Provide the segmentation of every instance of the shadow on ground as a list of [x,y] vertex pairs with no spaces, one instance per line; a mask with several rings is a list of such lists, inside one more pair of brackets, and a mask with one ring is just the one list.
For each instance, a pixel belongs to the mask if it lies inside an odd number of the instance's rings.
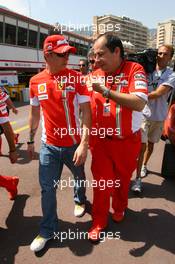
[[[106,231],[106,235],[109,231],[115,234],[120,231],[120,239],[126,242],[142,242],[143,246],[136,248],[129,248],[129,254],[135,257],[142,257],[151,247],[155,246],[159,248],[175,254],[174,233],[175,235],[175,216],[165,210],[152,208],[154,209],[144,209],[140,211],[135,211],[128,209],[124,221],[118,224],[114,223],[110,218],[108,229]],[[18,253],[19,247],[24,246],[29,246],[31,242],[38,232],[38,225],[41,219],[41,216],[36,216],[28,217],[24,216],[24,210],[26,202],[29,197],[28,195],[19,195],[13,204],[13,206],[6,220],[7,228],[0,228],[0,264],[14,264],[15,255]],[[80,238],[80,232],[84,233],[90,228],[91,222],[79,222],[73,223],[59,220],[59,229],[55,240],[50,240],[46,245],[45,249],[36,254],[36,257],[41,258],[51,248],[61,248],[68,247],[72,253],[77,256],[85,256],[91,254],[95,245],[88,241],[87,237],[84,239]],[[161,186],[146,183],[146,189],[145,196],[153,198],[165,198],[174,202],[174,187],[168,182],[164,181]],[[62,231],[65,235],[63,241],[61,242],[59,237]],[[66,234],[73,232],[69,239],[65,238]],[[90,203],[88,203],[88,213],[90,213]]]
[[[18,252],[20,246],[30,246],[30,244],[38,232],[38,225],[42,217],[37,216],[29,217],[25,217],[23,213],[25,206],[26,202],[29,197],[28,195],[19,195],[14,202],[12,209],[6,220],[7,229],[3,228],[0,228],[0,264],[11,264],[15,263],[15,256]],[[79,239],[78,236],[80,232],[84,232],[88,230],[90,226],[90,222],[76,222],[75,224],[65,221],[59,220],[59,231],[64,232],[63,236],[63,240],[60,244],[60,240],[58,238],[59,233],[56,233],[55,239],[48,242],[45,249],[36,254],[37,257],[41,257],[47,252],[49,248],[57,248],[68,247],[72,253],[78,256],[84,256],[90,254],[92,251],[93,245],[86,239]],[[69,234],[67,233],[72,232],[72,239],[65,239],[65,234]],[[74,239],[74,234],[76,236]]]
[[143,256],[153,245],[159,248],[170,252],[175,254],[174,236],[175,228],[174,222],[175,220],[175,216],[168,212],[164,210],[160,209],[143,209],[142,211],[138,212],[128,209],[125,220],[119,224],[112,223],[112,220],[109,226],[111,226],[110,230],[113,232],[120,231],[120,239],[131,242],[142,242],[145,244],[138,248],[133,248],[129,250],[130,255],[137,257]]

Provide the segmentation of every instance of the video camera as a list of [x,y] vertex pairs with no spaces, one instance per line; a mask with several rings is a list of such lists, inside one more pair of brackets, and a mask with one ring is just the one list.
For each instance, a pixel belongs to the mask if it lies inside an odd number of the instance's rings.
[[133,53],[127,55],[127,60],[130,61],[136,62],[142,65],[144,69],[147,74],[149,73],[153,73],[156,67],[157,57],[158,52],[156,51],[158,50],[154,49],[148,48],[150,49],[145,49],[145,50],[141,52]]

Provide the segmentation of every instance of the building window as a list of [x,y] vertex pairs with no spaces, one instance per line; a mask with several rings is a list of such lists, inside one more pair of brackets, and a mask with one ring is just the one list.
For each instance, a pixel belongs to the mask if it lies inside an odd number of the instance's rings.
[[[79,51],[79,44],[75,42],[74,41],[74,45],[73,45],[76,49],[77,50],[76,53],[77,55],[81,55]],[[70,42],[69,41],[69,43],[70,43]]]
[[43,45],[45,38],[49,35],[42,33],[40,33],[40,37],[39,48],[42,49],[43,49]]
[[77,49],[77,54],[83,56],[87,57],[85,56],[87,56],[88,48],[86,45],[82,44],[77,44],[77,47],[75,46]]
[[84,45],[83,49],[82,50],[82,55],[86,57],[88,52],[88,47]]
[[5,24],[5,43],[10,44],[16,45],[16,26],[9,24]]
[[29,30],[29,42],[28,46],[33,48],[37,48],[37,32],[32,30]]
[[0,43],[3,43],[3,22],[0,22]]
[[23,46],[27,46],[27,29],[26,28],[18,27],[18,40],[17,45]]
[[72,46],[76,47],[75,46],[75,42],[71,41],[69,41],[69,45]]

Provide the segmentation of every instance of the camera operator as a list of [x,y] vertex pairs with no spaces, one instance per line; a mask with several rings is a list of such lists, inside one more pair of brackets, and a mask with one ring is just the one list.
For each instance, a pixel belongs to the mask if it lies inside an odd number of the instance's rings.
[[144,116],[142,124],[142,145],[138,162],[136,177],[136,179],[131,189],[135,192],[141,192],[142,190],[141,177],[145,177],[148,173],[147,168],[147,164],[149,160],[154,148],[154,144],[159,141],[162,133],[163,125],[165,119],[167,115],[167,100],[172,88],[175,88],[175,74],[168,66],[168,65],[172,58],[174,53],[173,46],[169,45],[162,45],[158,50],[156,69],[153,73],[148,75],[148,88],[149,92],[148,97],[149,101],[148,102],[148,106],[150,109],[150,116]]

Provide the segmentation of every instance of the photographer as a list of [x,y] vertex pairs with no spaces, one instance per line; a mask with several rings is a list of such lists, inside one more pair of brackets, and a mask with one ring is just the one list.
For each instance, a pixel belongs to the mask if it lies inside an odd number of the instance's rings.
[[154,148],[154,144],[159,141],[162,133],[163,125],[165,119],[167,115],[167,100],[172,88],[175,88],[175,75],[171,69],[167,67],[173,56],[174,52],[172,45],[162,45],[158,50],[157,62],[156,69],[153,73],[148,75],[148,86],[149,92],[148,97],[149,101],[148,102],[148,106],[151,112],[149,117],[144,115],[142,126],[142,146],[138,162],[137,170],[136,179],[131,189],[135,192],[141,192],[142,190],[141,177],[145,177],[148,173],[147,168],[147,164],[149,160]]

